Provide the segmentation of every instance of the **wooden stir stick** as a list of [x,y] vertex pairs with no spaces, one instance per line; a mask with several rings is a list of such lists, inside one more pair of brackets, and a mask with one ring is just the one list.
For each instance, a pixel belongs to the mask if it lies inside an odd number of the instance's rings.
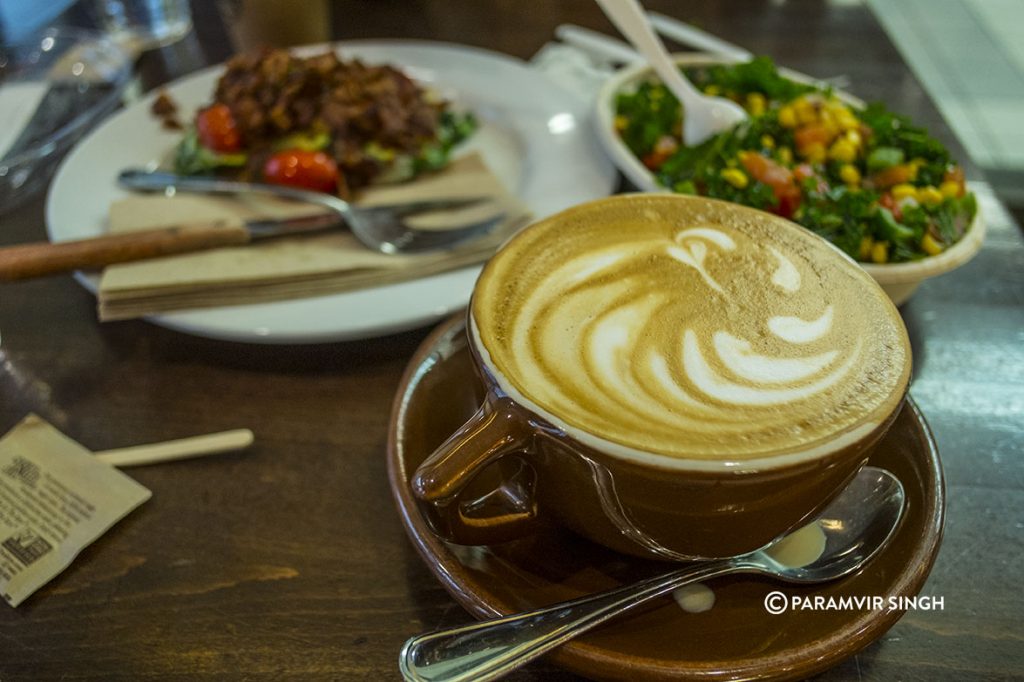
[[208,455],[243,449],[248,447],[254,442],[254,433],[248,429],[237,429],[223,432],[168,441],[94,452],[94,455],[102,461],[117,467],[125,467],[143,465]]

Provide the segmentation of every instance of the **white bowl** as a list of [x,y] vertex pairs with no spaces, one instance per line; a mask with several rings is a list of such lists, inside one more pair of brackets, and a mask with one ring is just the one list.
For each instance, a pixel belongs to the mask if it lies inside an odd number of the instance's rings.
[[[952,270],[970,260],[981,247],[986,229],[979,207],[974,220],[962,239],[940,254],[912,262],[887,264],[858,263],[875,279],[896,305],[904,303],[924,280]],[[650,66],[640,63],[623,69],[605,83],[597,97],[595,121],[598,136],[605,150],[622,173],[640,190],[667,193],[668,189],[658,184],[655,177],[622,141],[614,127],[616,97],[621,93],[631,91],[642,81],[656,79]],[[699,66],[734,62],[722,58],[703,54],[678,54],[673,57],[680,66]],[[814,84],[820,82],[803,74],[780,68],[780,74],[794,81]],[[848,93],[837,91],[836,96],[855,108],[864,108],[864,102]]]

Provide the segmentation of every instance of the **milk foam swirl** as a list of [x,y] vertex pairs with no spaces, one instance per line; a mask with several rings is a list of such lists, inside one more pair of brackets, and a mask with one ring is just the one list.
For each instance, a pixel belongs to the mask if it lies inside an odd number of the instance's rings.
[[485,272],[474,299],[474,319],[494,366],[521,392],[547,412],[603,438],[635,448],[682,457],[758,457],[808,445],[848,423],[853,426],[898,394],[907,352],[905,335],[870,284],[825,246],[786,231],[784,239],[755,224],[693,216],[683,224],[652,209],[638,215],[602,215],[585,225],[557,226],[561,231],[576,228],[571,240],[549,228],[513,241]]

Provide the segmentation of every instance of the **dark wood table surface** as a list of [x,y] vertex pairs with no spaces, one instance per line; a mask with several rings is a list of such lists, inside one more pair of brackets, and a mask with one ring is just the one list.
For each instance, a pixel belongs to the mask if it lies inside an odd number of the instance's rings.
[[[249,452],[135,469],[130,474],[153,491],[153,498],[81,554],[72,566],[17,609],[0,606],[0,680],[91,679],[395,679],[400,644],[412,634],[469,620],[427,570],[404,535],[386,483],[384,451],[391,400],[406,363],[428,328],[377,339],[315,346],[269,347],[203,340],[140,321],[99,324],[93,296],[66,276],[0,286],[0,433],[34,410],[92,450],[249,426],[258,441]],[[989,203],[989,239],[977,259],[954,273],[927,283],[902,310],[916,353],[912,392],[934,430],[947,475],[948,507],[945,541],[924,592],[944,598],[944,611],[909,613],[879,641],[822,678],[951,680],[1012,678],[1024,674],[1024,248],[1019,228],[997,203]],[[864,99],[879,99],[927,124],[963,159],[963,152],[865,5],[843,2],[651,2],[647,5],[687,20],[792,68],[820,77],[845,74]],[[338,39],[407,37],[465,43],[529,59],[565,21],[613,33],[591,0],[512,2],[505,0],[354,0],[333,6],[332,33]],[[196,33],[174,46],[144,55],[138,64],[146,88],[229,56],[232,50],[213,3],[195,2]],[[42,197],[0,218],[0,245],[45,238]],[[515,680],[574,678],[542,661],[512,676]]]

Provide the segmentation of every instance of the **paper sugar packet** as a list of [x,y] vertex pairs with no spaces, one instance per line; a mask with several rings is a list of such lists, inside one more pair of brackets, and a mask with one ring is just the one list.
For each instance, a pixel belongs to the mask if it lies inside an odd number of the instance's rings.
[[0,439],[0,595],[12,606],[16,606],[67,567],[80,551],[151,496],[150,491],[113,467],[96,459],[91,452],[65,435],[36,415],[30,415]]

